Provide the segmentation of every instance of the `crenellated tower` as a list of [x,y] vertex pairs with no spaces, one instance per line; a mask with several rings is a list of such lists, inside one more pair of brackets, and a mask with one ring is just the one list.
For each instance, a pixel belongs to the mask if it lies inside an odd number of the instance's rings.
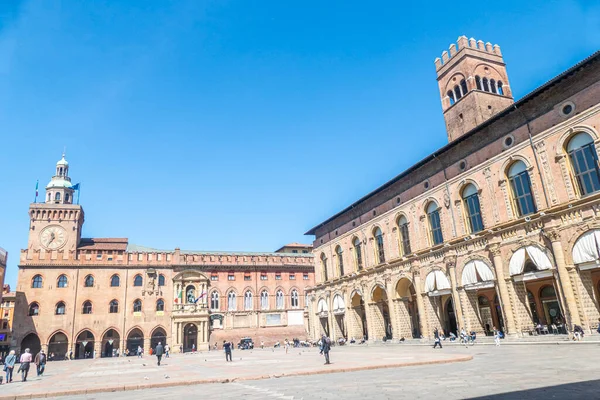
[[456,139],[515,102],[510,88],[505,64],[499,46],[461,36],[455,44],[451,44],[449,50],[442,53],[442,58],[436,58],[435,63],[440,94],[449,142]]

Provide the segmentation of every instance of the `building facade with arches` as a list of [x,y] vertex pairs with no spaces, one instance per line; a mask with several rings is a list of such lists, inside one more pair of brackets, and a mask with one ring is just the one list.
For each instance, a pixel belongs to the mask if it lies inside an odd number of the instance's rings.
[[600,141],[600,52],[591,56],[515,102],[499,46],[461,37],[435,63],[449,143],[374,191],[306,233],[314,236],[316,285],[308,291],[310,328],[313,338],[323,333],[336,337],[374,340],[431,337],[435,327],[450,333],[463,328],[490,335],[494,327],[516,336],[537,332],[568,333],[576,324],[595,334],[600,315]]
[[109,356],[135,351],[139,345],[146,350],[160,342],[168,343],[174,352],[205,349],[217,339],[235,340],[247,335],[283,339],[285,334],[305,338],[305,288],[314,285],[314,264],[310,246],[292,243],[283,247],[281,251],[268,253],[187,251],[178,249],[161,250],[134,245],[124,238],[81,238],[85,212],[81,206],[73,203],[74,190],[70,180],[68,163],[64,157],[56,164],[56,173],[46,188],[45,203],[31,203],[29,210],[29,238],[27,248],[21,251],[12,325],[11,347],[20,352],[28,346],[34,354],[42,348],[60,358],[72,353],[74,358]]

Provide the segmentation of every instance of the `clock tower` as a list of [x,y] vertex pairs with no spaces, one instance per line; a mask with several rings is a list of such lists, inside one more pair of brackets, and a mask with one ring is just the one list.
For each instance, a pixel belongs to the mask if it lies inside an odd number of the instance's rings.
[[46,187],[45,203],[32,203],[29,208],[30,224],[30,229],[28,245],[28,249],[47,252],[60,251],[68,252],[76,250],[81,237],[81,230],[84,220],[84,213],[82,207],[73,203],[74,189],[69,176],[69,165],[63,153],[62,158],[57,162],[55,174]]

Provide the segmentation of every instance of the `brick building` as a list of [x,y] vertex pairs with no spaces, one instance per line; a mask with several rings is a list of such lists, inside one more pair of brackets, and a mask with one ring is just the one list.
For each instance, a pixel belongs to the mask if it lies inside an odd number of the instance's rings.
[[158,341],[169,343],[173,350],[207,349],[209,343],[225,338],[235,340],[248,334],[268,339],[276,337],[281,340],[288,335],[305,336],[305,287],[314,285],[313,257],[309,250],[305,253],[277,252],[269,253],[192,251],[179,249],[161,250],[130,244],[127,238],[81,238],[85,212],[79,204],[73,204],[74,187],[69,176],[69,166],[64,157],[56,164],[56,172],[46,189],[45,203],[32,203],[29,209],[30,225],[27,249],[21,251],[16,295],[23,298],[15,306],[16,321],[13,325],[14,345],[19,351],[28,346],[35,353],[41,346],[58,357],[72,351],[75,358],[97,355],[108,356],[126,350],[154,347]]
[[511,335],[571,331],[575,324],[594,332],[600,316],[600,174],[597,155],[600,144],[600,51],[515,102],[500,48],[462,36],[434,62],[449,143],[371,193],[307,232],[315,236],[314,247],[317,286],[309,290],[310,334],[314,337],[325,331],[334,337],[367,337],[371,340],[430,337],[435,327],[454,332],[461,328],[489,334],[494,326]]

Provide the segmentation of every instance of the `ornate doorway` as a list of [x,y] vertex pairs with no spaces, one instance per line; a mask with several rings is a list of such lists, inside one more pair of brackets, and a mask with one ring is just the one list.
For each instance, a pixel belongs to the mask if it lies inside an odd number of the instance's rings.
[[192,323],[188,323],[184,328],[184,337],[183,346],[184,352],[192,351],[192,347],[197,350],[198,344],[198,329],[196,325]]

